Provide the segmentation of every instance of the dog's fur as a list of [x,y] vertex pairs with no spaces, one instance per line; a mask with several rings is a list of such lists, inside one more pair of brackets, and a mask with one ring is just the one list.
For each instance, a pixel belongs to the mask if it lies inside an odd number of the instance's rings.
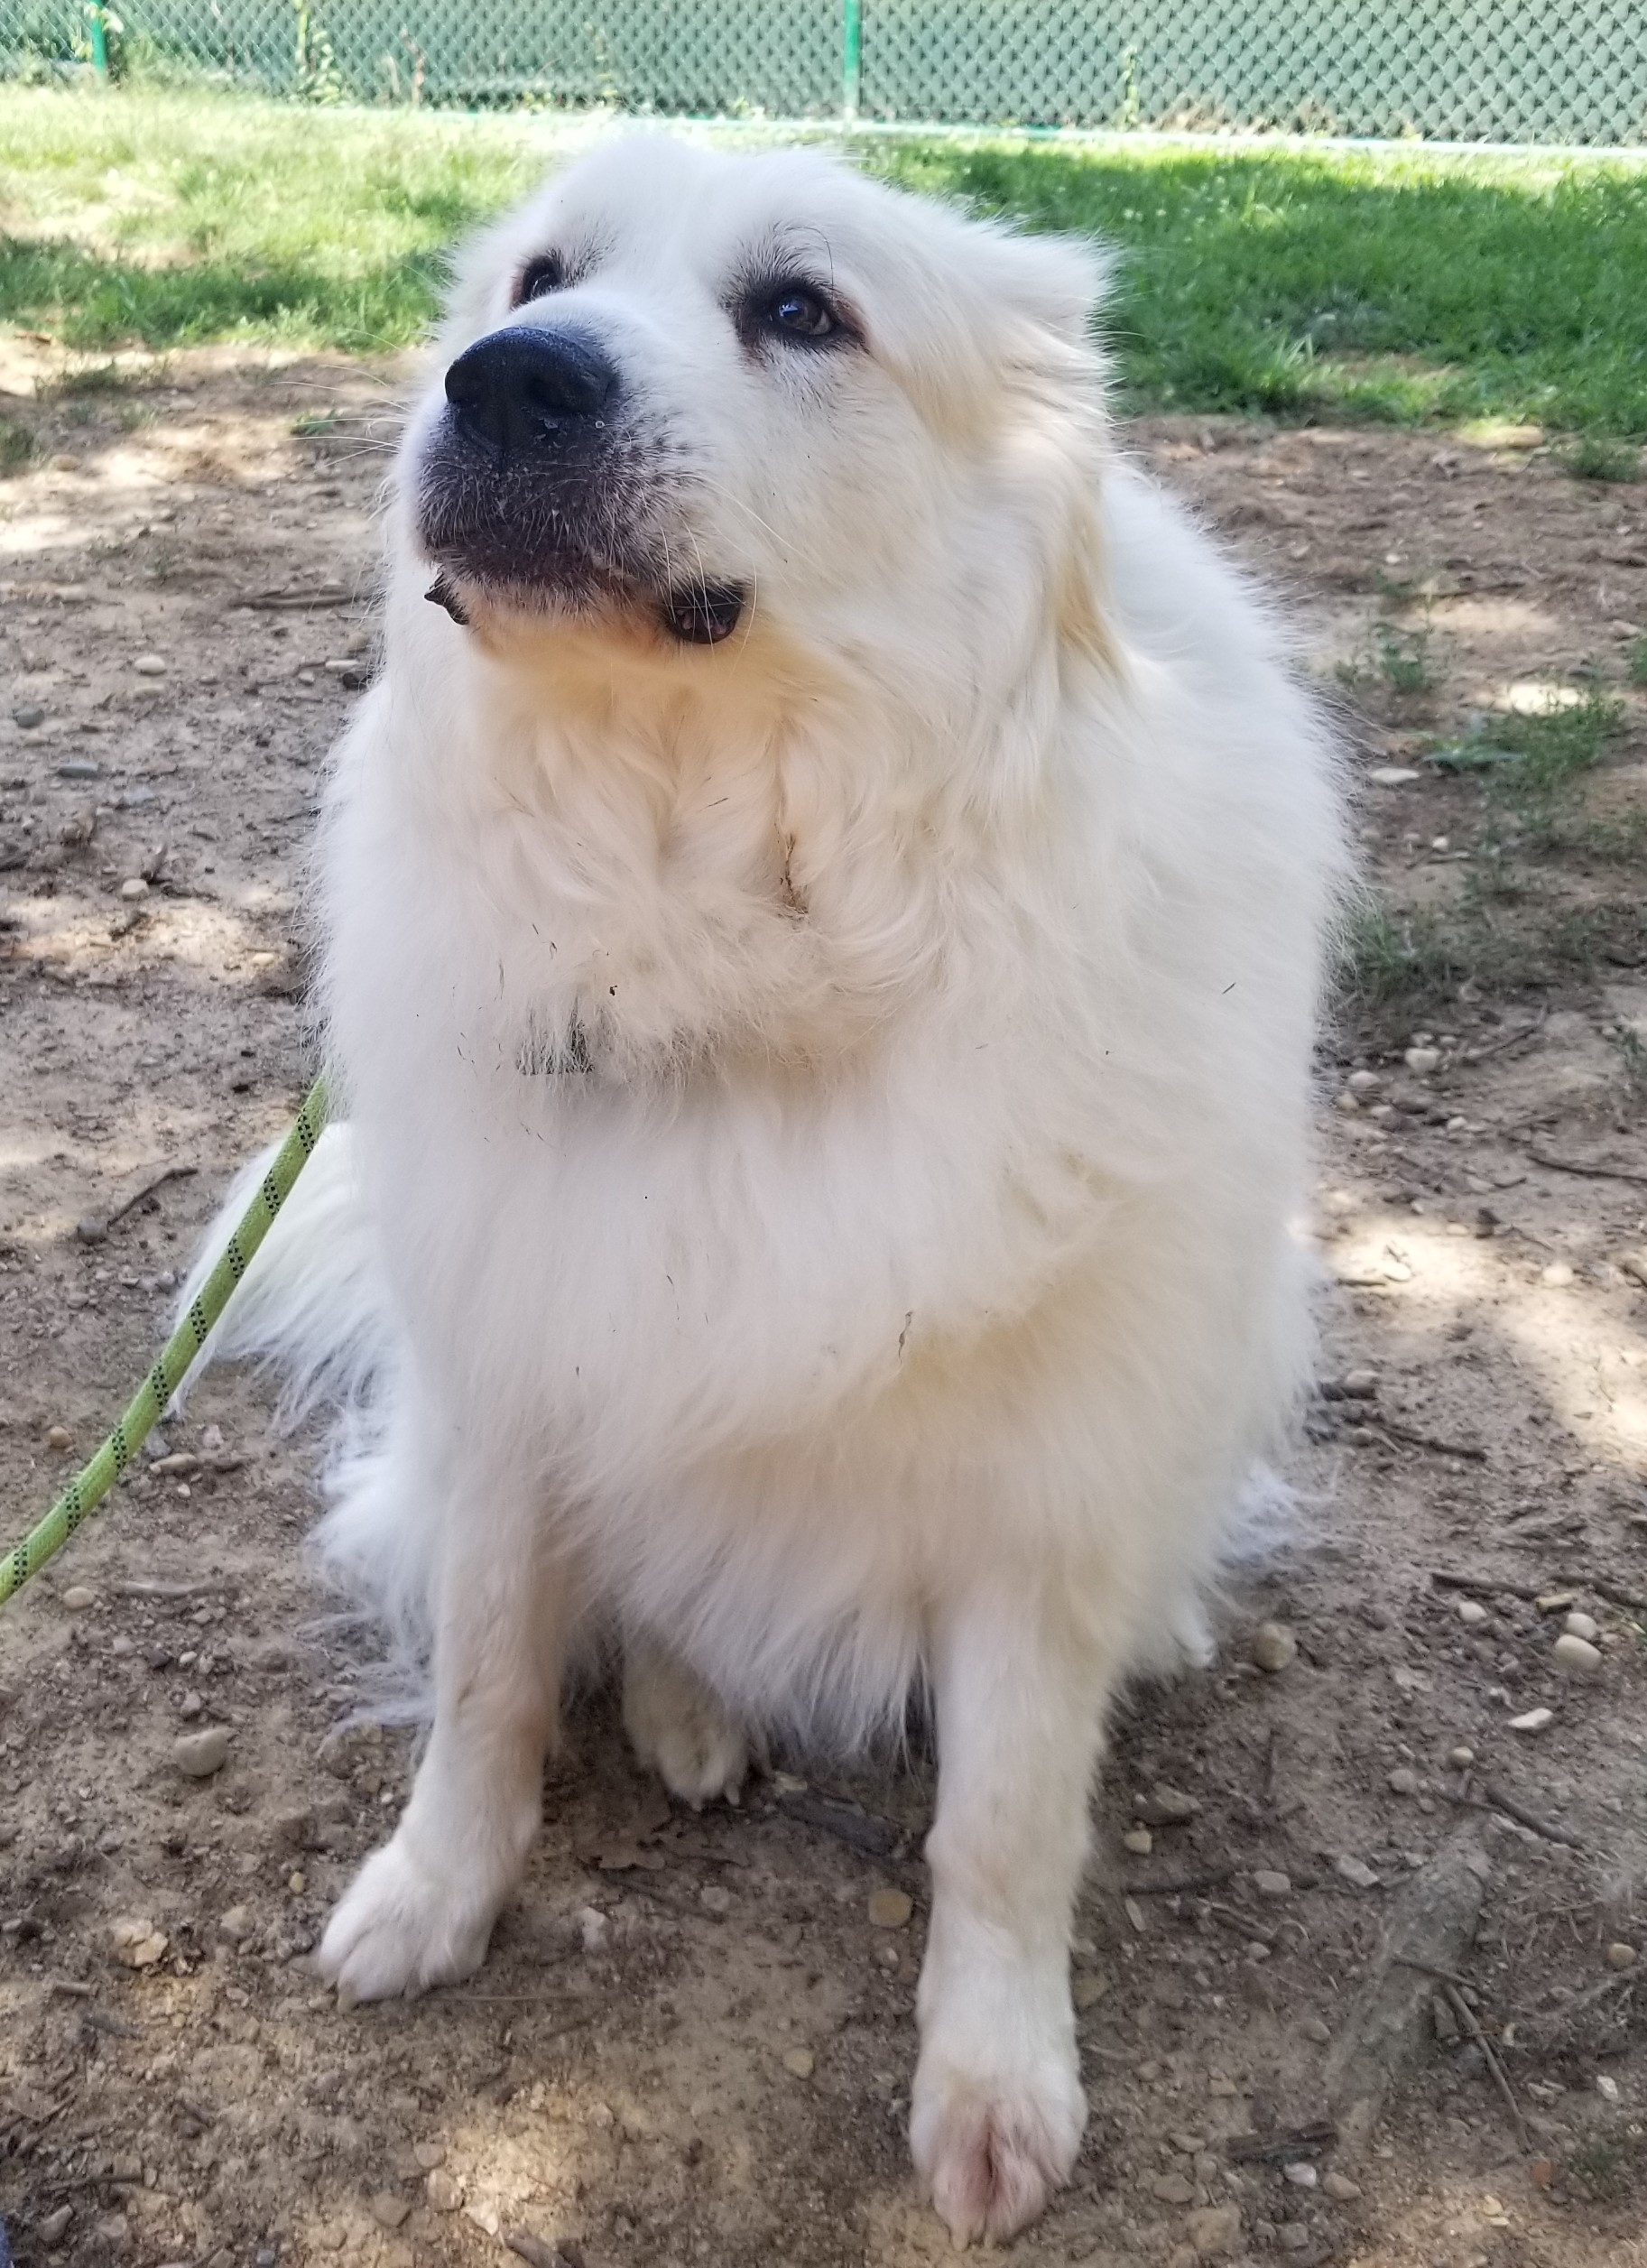
[[[913,2157],[958,2240],[1019,2228],[1071,2170],[1085,2118],[1066,1965],[1105,1707],[1125,1675],[1191,1646],[1233,1504],[1286,1418],[1308,1352],[1303,1263],[1290,1229],[1305,1190],[1311,1036],[1341,853],[1331,755],[1268,616],[1205,537],[1111,451],[1087,319],[1099,276],[1090,254],[904,199],[816,154],[719,155],[657,137],[600,148],[480,240],[463,260],[427,396],[410,420],[389,525],[384,671],[339,748],[319,853],[328,1060],[348,1125],[330,1133],[243,1292],[232,1339],[368,1405],[326,1533],[333,1554],[401,1621],[432,1635],[435,1721],[405,1815],[332,1916],[319,1958],[346,2000],[415,1990],[473,1970],[529,1850],[568,1650],[596,1625],[624,1638],[631,1734],[672,1789],[695,1801],[736,1789],[749,1728],[856,1742],[928,1695],[941,1766],[911,2121]],[[610,358],[620,384],[578,467],[466,449],[440,373],[470,341],[510,327],[570,327]],[[791,338],[772,289],[799,276],[837,319],[828,338]],[[708,643],[682,630],[682,594],[729,593]],[[551,252],[557,289],[513,306],[522,271]]]

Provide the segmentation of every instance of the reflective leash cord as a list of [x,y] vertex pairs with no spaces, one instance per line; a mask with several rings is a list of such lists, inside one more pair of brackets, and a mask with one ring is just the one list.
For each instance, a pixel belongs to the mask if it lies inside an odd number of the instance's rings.
[[324,1078],[313,1084],[276,1156],[203,1285],[136,1392],[117,1424],[36,1526],[0,1559],[0,1605],[4,1605],[58,1551],[111,1489],[189,1375],[208,1336],[316,1147],[328,1115]]

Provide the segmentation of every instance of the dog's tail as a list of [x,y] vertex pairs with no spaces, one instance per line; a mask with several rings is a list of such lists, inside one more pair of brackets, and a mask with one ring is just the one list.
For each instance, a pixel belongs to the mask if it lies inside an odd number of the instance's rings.
[[[359,1190],[355,1143],[347,1124],[328,1125],[205,1345],[203,1362],[249,1357],[266,1364],[280,1376],[282,1420],[294,1423],[322,1401],[354,1409],[366,1401],[392,1362],[388,1311],[372,1226]],[[277,1143],[238,1172],[199,1251],[179,1301],[180,1316],[190,1306],[277,1153]]]

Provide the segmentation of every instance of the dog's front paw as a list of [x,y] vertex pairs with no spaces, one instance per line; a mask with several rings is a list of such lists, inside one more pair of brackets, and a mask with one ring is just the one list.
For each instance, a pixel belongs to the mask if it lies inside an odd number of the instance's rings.
[[967,2070],[930,2048],[920,2058],[913,2091],[910,2139],[916,2165],[958,2248],[976,2240],[1004,2241],[1018,2233],[1042,2212],[1052,2192],[1068,2180],[1078,2152],[1087,2110],[1074,2059],[1050,2053],[1044,2067],[1009,2074]]
[[471,1975],[484,1960],[499,1902],[427,1866],[410,1848],[403,1829],[369,1857],[331,1915],[316,1958],[320,1973],[336,1986],[341,2005],[420,1992]]

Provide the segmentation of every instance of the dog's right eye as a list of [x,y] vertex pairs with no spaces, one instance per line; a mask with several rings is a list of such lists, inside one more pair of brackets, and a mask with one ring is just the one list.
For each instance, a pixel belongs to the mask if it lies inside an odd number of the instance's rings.
[[560,289],[565,282],[564,264],[558,255],[545,254],[535,257],[527,263],[517,281],[513,304],[519,306]]

